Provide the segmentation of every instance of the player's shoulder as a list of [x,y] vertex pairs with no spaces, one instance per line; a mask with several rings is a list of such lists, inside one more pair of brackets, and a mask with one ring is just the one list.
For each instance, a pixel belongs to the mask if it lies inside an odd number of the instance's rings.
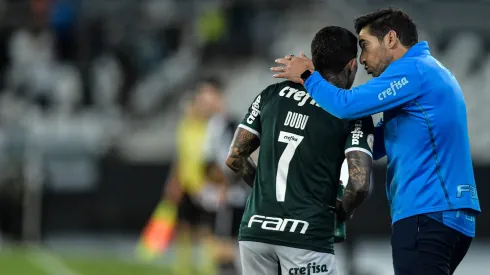
[[279,87],[288,87],[298,89],[303,89],[304,91],[305,87],[302,84],[296,83],[292,81],[286,80],[278,83],[275,83],[279,85]]
[[280,101],[284,104],[296,104],[301,107],[310,105],[318,107],[318,109],[321,109],[317,103],[311,98],[306,89],[303,85],[287,80],[270,85],[264,90],[264,94],[267,100],[271,100],[275,101],[281,98],[285,98],[289,99],[285,101]]

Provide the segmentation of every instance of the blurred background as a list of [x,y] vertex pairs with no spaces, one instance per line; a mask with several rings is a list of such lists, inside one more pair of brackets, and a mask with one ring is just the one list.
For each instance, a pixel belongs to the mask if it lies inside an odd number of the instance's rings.
[[[176,245],[171,245],[168,252],[149,264],[134,255],[141,234],[162,198],[169,193],[167,186],[178,180],[182,171],[174,173],[181,151],[196,152],[199,148],[183,149],[191,133],[180,130],[192,118],[200,117],[195,135],[201,135],[207,151],[203,158],[217,165],[206,173],[219,173],[234,129],[254,97],[268,85],[275,82],[269,70],[275,58],[304,50],[308,55],[311,40],[317,31],[326,25],[338,25],[353,29],[353,18],[381,7],[393,6],[403,8],[417,22],[421,40],[428,40],[434,55],[456,75],[464,91],[469,117],[469,126],[475,173],[483,213],[477,220],[477,238],[456,274],[490,274],[490,216],[486,211],[490,205],[490,130],[488,126],[490,93],[490,0],[412,0],[396,1],[374,0],[74,0],[0,0],[0,275],[66,275],[184,274],[174,270]],[[339,274],[351,275],[358,274],[392,275],[389,212],[384,190],[385,164],[382,160],[377,163],[373,176],[374,184],[371,196],[348,225],[348,242],[337,246]],[[226,172],[222,173],[230,187],[216,200],[217,184],[205,182],[197,205],[210,213],[217,213],[210,224],[221,239],[228,241],[218,249],[228,251],[220,258],[221,274],[239,274],[234,235],[249,188]],[[360,68],[355,85],[365,83],[370,77]],[[193,207],[184,209],[189,220],[196,215]],[[207,264],[196,259],[192,264],[197,271]]]

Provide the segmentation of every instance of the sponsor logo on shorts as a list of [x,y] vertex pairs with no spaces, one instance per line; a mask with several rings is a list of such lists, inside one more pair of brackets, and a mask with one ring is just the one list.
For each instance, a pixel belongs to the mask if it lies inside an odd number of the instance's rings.
[[289,269],[289,274],[292,275],[301,274],[303,275],[320,274],[327,272],[328,272],[327,265],[325,264],[321,265],[319,264],[317,265],[314,261],[313,263],[309,263],[305,266],[292,268]]
[[383,91],[378,94],[378,99],[381,101],[385,99],[389,96],[396,96],[398,90],[402,89],[403,87],[409,83],[408,79],[405,77],[403,77],[403,78],[397,81],[394,81],[390,83],[390,87]]

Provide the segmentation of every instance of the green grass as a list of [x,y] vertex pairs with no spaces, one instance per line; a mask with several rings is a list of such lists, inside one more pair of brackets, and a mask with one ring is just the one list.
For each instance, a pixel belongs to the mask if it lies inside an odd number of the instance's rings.
[[138,274],[151,275],[168,275],[172,274],[168,270],[158,266],[141,264],[131,263],[115,260],[103,260],[99,259],[95,260],[81,259],[66,259],[64,262],[67,266],[81,274],[86,275],[107,275],[111,274],[118,275],[134,275]]
[[23,253],[15,252],[2,252],[0,255],[0,268],[2,274],[11,275],[24,275],[28,274],[37,275],[50,275],[52,274],[47,274],[41,269],[34,265],[25,257]]
[[[77,275],[158,275],[168,275],[172,274],[169,270],[163,267],[154,265],[129,262],[107,256],[107,257],[85,255],[83,256],[48,254],[51,255],[66,268],[72,271]],[[14,249],[16,250],[0,252],[0,274],[5,275],[65,275],[62,270],[54,266],[49,267],[50,262],[41,263],[35,260],[36,253],[46,253],[39,250]]]

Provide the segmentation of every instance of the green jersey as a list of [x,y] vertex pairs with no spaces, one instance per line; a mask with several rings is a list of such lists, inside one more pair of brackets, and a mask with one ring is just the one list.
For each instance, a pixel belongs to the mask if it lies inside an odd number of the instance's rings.
[[309,95],[303,86],[289,81],[286,81],[269,86],[255,98],[239,127],[246,129],[260,137],[260,149],[255,180],[252,192],[248,199],[240,227],[239,241],[254,241],[322,252],[333,253],[334,233],[334,210],[342,164],[348,151],[359,150],[371,154],[374,128],[371,117],[350,121],[341,120],[324,111]]

